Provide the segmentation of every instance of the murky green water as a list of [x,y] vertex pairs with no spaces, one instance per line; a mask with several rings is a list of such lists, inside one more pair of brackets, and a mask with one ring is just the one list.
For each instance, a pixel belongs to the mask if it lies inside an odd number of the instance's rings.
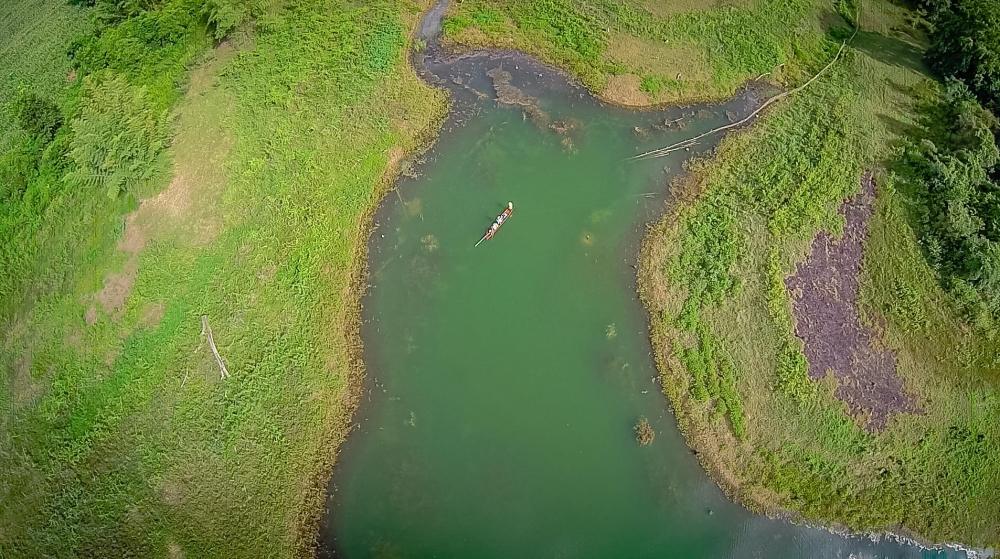
[[[634,260],[644,224],[663,209],[665,184],[692,152],[640,163],[625,160],[637,152],[688,137],[746,113],[746,101],[707,110],[675,109],[661,113],[637,113],[606,107],[523,59],[478,57],[431,69],[456,92],[456,110],[417,179],[405,180],[384,204],[372,243],[371,292],[365,303],[364,336],[371,390],[333,478],[324,552],[351,558],[374,557],[510,558],[517,557],[627,558],[650,557],[932,557],[940,554],[888,542],[876,543],[754,516],[728,501],[706,475],[680,437],[655,379],[644,313],[634,294]],[[513,83],[538,100],[542,115],[528,119],[523,109],[498,104],[484,71],[501,65],[514,71]],[[516,211],[492,241],[472,247],[509,199]],[[654,445],[637,446],[631,427],[644,414],[658,431]],[[651,126],[683,117],[684,129]]]

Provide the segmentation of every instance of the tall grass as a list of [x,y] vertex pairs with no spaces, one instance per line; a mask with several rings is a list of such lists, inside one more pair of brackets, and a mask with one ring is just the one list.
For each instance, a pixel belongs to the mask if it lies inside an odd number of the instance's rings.
[[68,5],[64,0],[44,0],[37,2],[4,2],[0,10],[0,57],[3,61],[3,70],[0,74],[0,152],[7,150],[17,129],[11,111],[11,103],[16,99],[18,91],[22,89],[50,97],[59,97],[62,91],[72,85],[69,80],[71,67],[69,58],[65,56],[66,49],[74,39],[87,33],[92,27],[86,10]]

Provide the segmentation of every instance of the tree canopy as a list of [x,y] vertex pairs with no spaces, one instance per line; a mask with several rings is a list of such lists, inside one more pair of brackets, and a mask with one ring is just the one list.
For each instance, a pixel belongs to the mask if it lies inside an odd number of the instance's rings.
[[936,2],[936,11],[931,15],[935,23],[932,35],[932,45],[927,54],[927,60],[934,69],[945,76],[952,76],[963,81],[980,100],[994,111],[1000,110],[1000,3],[996,0],[962,0],[955,2]]

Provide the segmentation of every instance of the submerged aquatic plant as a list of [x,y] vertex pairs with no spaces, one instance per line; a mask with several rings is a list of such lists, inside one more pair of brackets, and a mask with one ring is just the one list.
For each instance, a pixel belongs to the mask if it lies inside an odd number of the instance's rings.
[[655,438],[655,432],[647,418],[643,416],[639,419],[634,428],[634,430],[637,442],[642,446],[647,446],[652,443]]

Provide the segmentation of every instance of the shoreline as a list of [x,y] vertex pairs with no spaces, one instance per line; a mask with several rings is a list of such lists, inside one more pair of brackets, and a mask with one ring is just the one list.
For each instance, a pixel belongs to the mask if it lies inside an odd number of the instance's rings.
[[[443,61],[480,55],[520,57],[538,63],[586,92],[602,104],[636,112],[650,112],[671,108],[684,108],[703,103],[716,103],[736,98],[758,85],[784,87],[762,77],[745,81],[732,96],[717,98],[689,98],[668,102],[637,105],[618,102],[590,88],[568,69],[534,54],[510,48],[464,45],[440,42],[440,23],[449,6],[449,0],[438,0],[420,14],[407,39],[405,56],[410,70],[428,86],[446,92],[445,109],[431,126],[420,133],[421,142],[397,160],[390,160],[377,191],[378,201],[363,214],[360,226],[365,241],[352,256],[351,282],[345,291],[344,327],[340,333],[352,349],[349,356],[348,391],[343,415],[338,424],[346,427],[335,444],[330,467],[325,470],[324,489],[331,485],[337,457],[356,427],[363,393],[371,378],[367,373],[361,336],[363,301],[368,292],[370,240],[378,226],[375,219],[387,195],[397,188],[403,161],[413,161],[433,148],[453,110],[453,102],[447,88],[425,79],[426,70],[418,59]],[[686,170],[680,178],[664,186],[669,198],[661,214],[653,220],[641,238],[634,262],[637,294],[646,314],[648,337],[666,405],[670,410],[689,450],[695,454],[704,471],[729,499],[755,514],[801,526],[820,529],[836,535],[880,541],[886,539],[905,543],[926,550],[958,549],[968,553],[970,557],[991,556],[990,550],[977,550],[956,542],[931,543],[914,534],[907,535],[892,531],[856,532],[836,523],[815,523],[767,498],[765,490],[747,488],[719,454],[723,447],[703,440],[716,429],[701,424],[691,413],[689,400],[679,393],[671,394],[668,387],[671,377],[667,347],[671,336],[652,320],[658,311],[651,294],[664,279],[658,277],[656,249],[662,242],[679,211],[696,201],[703,191],[698,171]],[[732,132],[743,133],[764,118],[771,110],[765,110]],[[322,537],[315,528],[308,550],[315,552]],[[316,529],[320,527],[325,507],[320,507],[311,522]],[[698,161],[715,161],[717,149]],[[418,40],[426,41],[426,47],[418,51],[412,49]],[[430,17],[438,17],[437,23],[425,21]],[[425,36],[429,28],[435,35]],[[325,489],[322,496],[324,502],[328,494]]]
[[512,54],[530,59],[546,67],[564,77],[571,83],[587,91],[589,95],[603,104],[613,107],[638,112],[657,111],[675,108],[685,108],[697,105],[708,105],[721,104],[736,97],[756,84],[761,88],[769,86],[785,91],[786,85],[776,81],[763,79],[770,73],[748,79],[727,95],[714,96],[710,95],[685,97],[670,101],[653,102],[640,104],[627,103],[606,95],[604,91],[598,91],[591,88],[569,69],[562,66],[556,61],[531,52],[502,46],[469,45],[447,40],[439,48],[453,56],[459,57],[485,53],[494,54]]
[[[349,280],[343,291],[342,310],[338,322],[340,326],[335,336],[340,338],[348,349],[345,384],[346,389],[340,400],[343,405],[341,412],[329,426],[332,435],[328,443],[331,448],[328,463],[317,471],[317,478],[308,483],[309,488],[303,508],[304,514],[300,523],[299,556],[316,557],[324,538],[322,532],[325,521],[329,491],[341,451],[356,428],[363,396],[371,381],[364,358],[364,345],[361,333],[364,300],[368,293],[370,241],[378,226],[376,218],[387,196],[397,188],[405,163],[414,161],[432,149],[451,110],[451,98],[446,96],[432,122],[418,133],[418,142],[409,151],[395,145],[388,151],[387,164],[373,193],[374,202],[359,217],[357,225],[358,238],[364,240],[354,247],[350,262]],[[438,89],[422,78],[412,58],[417,53],[413,50],[424,16],[422,12],[407,36],[402,54],[407,72],[431,89]],[[398,156],[394,158],[394,151],[398,149]]]
[[[642,240],[637,257],[637,294],[645,310],[650,343],[663,395],[688,448],[694,453],[705,472],[729,499],[755,514],[801,526],[820,529],[836,535],[868,539],[874,541],[888,539],[912,545],[925,550],[957,549],[967,553],[970,558],[992,557],[990,550],[974,548],[958,542],[932,542],[914,534],[901,533],[893,530],[858,532],[835,522],[816,522],[808,520],[798,512],[770,500],[762,488],[748,488],[721,454],[723,445],[710,445],[706,439],[711,436],[720,434],[716,428],[700,421],[692,407],[691,400],[677,384],[677,376],[688,374],[679,363],[669,364],[672,355],[668,348],[672,335],[653,318],[664,309],[656,299],[656,292],[663,288],[665,282],[659,266],[662,261],[664,242],[671,228],[679,223],[676,219],[680,212],[698,199],[705,192],[699,172],[689,170],[671,184],[667,185],[671,195],[662,215],[647,231]],[[722,435],[731,440],[735,447],[747,444],[735,440],[727,429]],[[718,155],[714,154],[698,161],[711,161]]]

